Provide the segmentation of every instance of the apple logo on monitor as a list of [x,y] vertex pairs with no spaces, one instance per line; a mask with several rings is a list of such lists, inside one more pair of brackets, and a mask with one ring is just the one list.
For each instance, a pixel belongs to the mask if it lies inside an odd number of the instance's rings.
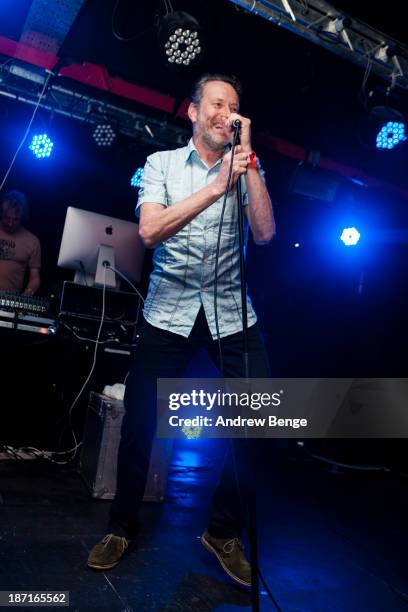
[[105,231],[107,235],[112,235],[113,233],[113,229],[112,225],[110,225],[105,228]]

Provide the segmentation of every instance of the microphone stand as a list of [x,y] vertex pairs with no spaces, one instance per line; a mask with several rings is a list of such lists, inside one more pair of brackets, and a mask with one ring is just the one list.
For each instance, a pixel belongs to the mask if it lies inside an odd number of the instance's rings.
[[[252,586],[251,595],[252,611],[259,612],[260,608],[259,603],[259,585],[258,578],[259,572],[257,538],[256,507],[256,497],[255,480],[254,459],[252,446],[246,437],[246,444],[248,452],[248,465],[245,471],[245,488],[248,494],[248,531],[250,546],[251,582]],[[242,192],[241,177],[238,178],[237,185],[238,224],[239,236],[239,250],[240,254],[239,258],[240,270],[243,337],[243,355],[244,377],[249,387],[249,368],[248,335],[247,299],[246,286],[246,271],[244,255],[244,246],[245,242],[244,229],[244,212],[242,196]],[[234,124],[234,131],[233,148],[239,143],[239,135],[240,123]]]

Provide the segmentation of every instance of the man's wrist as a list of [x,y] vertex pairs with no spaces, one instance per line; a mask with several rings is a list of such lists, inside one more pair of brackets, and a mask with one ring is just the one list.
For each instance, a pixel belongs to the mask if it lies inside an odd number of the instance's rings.
[[258,171],[259,169],[259,161],[255,152],[255,151],[252,150],[248,155],[248,164],[247,169],[250,170],[254,170]]

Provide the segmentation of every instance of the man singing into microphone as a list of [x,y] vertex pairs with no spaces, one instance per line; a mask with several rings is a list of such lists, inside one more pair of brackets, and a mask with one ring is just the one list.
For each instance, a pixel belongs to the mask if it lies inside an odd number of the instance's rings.
[[[94,569],[106,570],[117,565],[130,541],[134,539],[139,529],[138,512],[143,498],[156,422],[156,381],[158,377],[179,378],[198,347],[204,347],[218,367],[219,357],[214,308],[215,257],[221,211],[229,173],[234,120],[240,120],[240,145],[235,149],[230,189],[223,221],[218,270],[217,307],[225,377],[243,377],[242,340],[242,316],[240,286],[236,183],[241,176],[245,213],[256,244],[268,243],[274,235],[275,227],[271,202],[251,146],[251,121],[238,114],[241,88],[236,78],[211,73],[202,77],[195,85],[188,114],[192,124],[193,136],[187,146],[171,151],[158,152],[148,157],[137,207],[140,217],[140,234],[146,247],[155,249],[151,276],[135,363],[128,377],[124,402],[125,406],[118,457],[117,492],[112,504],[107,536],[91,550],[87,564]],[[232,454],[228,451],[220,481],[213,496],[208,527],[201,539],[204,546],[217,557],[226,573],[240,585],[251,586],[250,567],[239,539],[246,522],[235,475]],[[270,377],[269,364],[252,305],[248,297],[248,336],[250,377]]]

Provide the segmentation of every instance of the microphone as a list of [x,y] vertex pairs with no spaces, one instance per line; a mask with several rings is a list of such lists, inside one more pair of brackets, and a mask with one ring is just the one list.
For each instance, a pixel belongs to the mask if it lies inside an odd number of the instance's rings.
[[232,127],[234,130],[239,129],[240,129],[241,125],[241,121],[239,119],[235,119],[232,123]]

